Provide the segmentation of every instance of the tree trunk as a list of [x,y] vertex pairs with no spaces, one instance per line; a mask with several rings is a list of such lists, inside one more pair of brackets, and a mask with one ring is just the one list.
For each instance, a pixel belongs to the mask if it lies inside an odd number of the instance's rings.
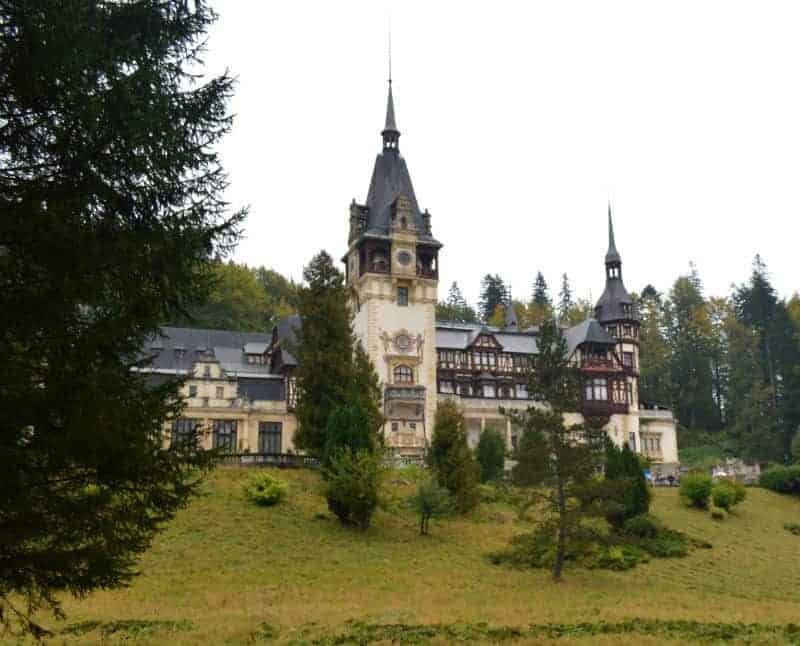
[[558,582],[562,580],[562,572],[565,553],[566,541],[565,528],[566,530],[566,497],[563,483],[559,478],[558,487],[558,503],[559,519],[557,543],[557,550],[553,573],[553,577],[554,581]]

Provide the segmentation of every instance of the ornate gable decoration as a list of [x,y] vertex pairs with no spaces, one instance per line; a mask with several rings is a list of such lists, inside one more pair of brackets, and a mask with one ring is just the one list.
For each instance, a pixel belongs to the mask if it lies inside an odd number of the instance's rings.
[[498,350],[502,348],[501,344],[499,343],[493,335],[489,334],[481,333],[475,340],[472,344],[472,347],[488,349],[494,349]]

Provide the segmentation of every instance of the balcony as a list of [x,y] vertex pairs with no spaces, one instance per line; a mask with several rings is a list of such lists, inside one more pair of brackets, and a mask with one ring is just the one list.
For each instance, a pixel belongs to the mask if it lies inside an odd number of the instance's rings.
[[419,266],[417,268],[417,275],[423,278],[438,279],[438,273],[435,269]]
[[606,359],[587,357],[581,362],[581,370],[604,372],[611,371],[619,371],[622,369],[610,359]]
[[595,400],[591,401],[586,400],[582,402],[581,411],[584,416],[595,417],[609,417],[614,414],[628,414],[628,404],[610,401]]
[[395,401],[402,401],[418,403],[424,402],[426,390],[424,386],[385,386],[384,397],[386,402]]

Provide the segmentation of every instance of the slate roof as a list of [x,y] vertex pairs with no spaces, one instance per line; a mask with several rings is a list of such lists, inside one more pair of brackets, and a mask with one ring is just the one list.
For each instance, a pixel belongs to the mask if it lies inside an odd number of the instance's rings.
[[[633,310],[633,303],[632,298],[627,291],[621,278],[607,278],[606,285],[604,291],[599,299],[595,308],[595,315],[598,320],[603,323],[616,320],[635,318],[636,314]],[[623,305],[627,305],[631,306],[631,316],[626,314]]]
[[297,361],[292,352],[293,347],[297,345],[297,332],[300,328],[301,322],[299,315],[292,315],[280,319],[276,327],[277,333],[277,339],[281,348],[282,358],[284,365],[297,366]]
[[521,354],[534,354],[538,351],[535,331],[514,332],[491,326],[487,326],[479,323],[455,323],[438,321],[436,325],[436,348],[453,349],[466,349],[482,334],[491,334],[502,347],[502,351]]
[[231,374],[245,375],[263,378],[282,378],[281,375],[272,375],[267,365],[257,365],[246,363],[245,347],[268,347],[272,336],[261,333],[245,333],[222,330],[214,330],[173,327],[162,327],[162,335],[152,339],[144,346],[143,353],[154,358],[146,369],[156,373],[181,375],[188,374],[198,359],[212,359],[218,361],[224,370]]
[[[387,237],[390,233],[392,207],[398,196],[403,195],[410,200],[419,240],[441,246],[433,237],[425,232],[425,223],[413,187],[407,165],[398,148],[384,146],[383,151],[377,155],[367,194],[366,205],[368,209],[367,225],[363,235],[377,237]],[[400,134],[396,125],[392,90],[390,84],[387,105],[386,125],[382,133],[385,141],[390,138],[396,141]]]
[[565,335],[568,348],[568,356],[572,356],[576,348],[583,343],[591,343],[610,346],[616,346],[616,341],[608,333],[602,325],[596,319],[587,319],[581,323],[566,330]]

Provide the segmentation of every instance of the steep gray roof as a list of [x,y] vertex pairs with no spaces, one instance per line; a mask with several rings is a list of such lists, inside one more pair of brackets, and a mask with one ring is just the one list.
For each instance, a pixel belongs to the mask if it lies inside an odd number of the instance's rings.
[[278,342],[281,348],[283,362],[285,365],[296,366],[297,361],[293,353],[293,349],[297,343],[297,334],[300,329],[301,323],[300,315],[292,315],[280,319],[276,327]]
[[610,201],[608,207],[608,218],[609,240],[609,247],[605,259],[606,263],[617,262],[621,262],[621,258],[619,253],[617,250],[615,243],[612,218]]
[[250,376],[254,378],[269,378],[282,379],[282,376],[271,373],[268,365],[252,364],[247,362],[245,349],[266,351],[272,336],[261,333],[245,333],[223,330],[194,329],[168,326],[161,328],[161,335],[149,340],[143,349],[143,355],[152,356],[151,364],[144,369],[159,374],[185,375],[190,373],[195,362],[199,360],[216,360],[229,376]]
[[616,342],[608,333],[602,325],[596,319],[588,319],[566,330],[564,334],[567,342],[568,350],[568,356],[572,356],[578,346],[584,343],[592,343],[600,345],[615,346]]
[[[397,144],[400,135],[396,125],[394,103],[391,84],[390,82],[387,104],[386,123],[382,132],[384,143],[383,151],[377,155],[367,194],[366,205],[368,209],[367,224],[362,235],[383,237],[390,235],[392,206],[401,194],[409,199],[419,240],[433,244],[440,245],[426,230],[426,224],[418,203],[406,163],[399,151]],[[393,146],[387,146],[387,142],[391,142]]]
[[505,329],[515,331],[519,329],[518,321],[514,306],[512,301],[509,301],[505,308]]
[[437,321],[436,326],[436,348],[465,350],[482,334],[492,334],[505,352],[524,354],[534,354],[538,351],[535,331],[517,332],[508,331],[498,327],[488,326],[478,323],[456,323]]
[[[603,323],[616,320],[635,318],[636,314],[633,310],[633,302],[623,283],[621,278],[607,278],[606,285],[604,291],[597,303],[595,310],[595,315],[598,320]],[[629,305],[631,309],[631,314],[627,315],[623,306]]]

